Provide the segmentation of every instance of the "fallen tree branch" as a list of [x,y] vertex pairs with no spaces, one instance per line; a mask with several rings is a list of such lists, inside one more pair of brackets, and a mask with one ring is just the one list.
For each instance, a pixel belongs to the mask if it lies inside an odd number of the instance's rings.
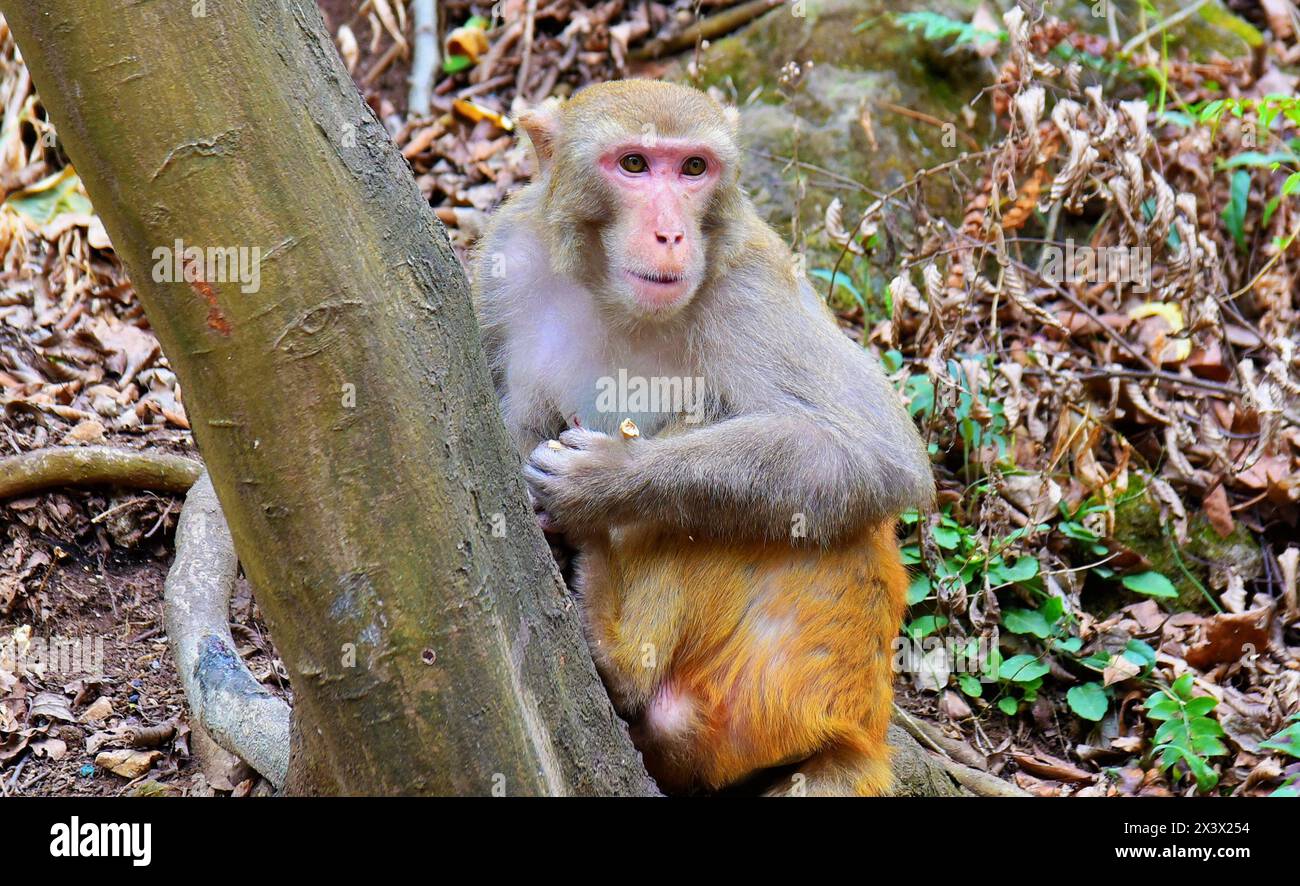
[[0,459],[0,500],[59,486],[111,485],[168,492],[186,492],[202,473],[202,464],[196,460],[171,454],[104,447],[50,447]]
[[694,47],[700,40],[712,40],[730,33],[785,2],[785,0],[750,0],[745,3],[732,7],[693,24],[676,35],[653,40],[631,53],[631,58],[638,61],[655,59]]
[[229,603],[239,566],[231,536],[208,476],[204,472],[185,498],[176,535],[176,557],[165,582],[164,611],[167,635],[193,718],[224,749],[246,761],[278,789],[283,786],[288,772],[291,714],[289,705],[263,688],[245,666],[236,649],[229,627]]
[[1032,795],[1013,784],[990,773],[966,765],[953,760],[942,760],[944,770],[964,787],[978,796],[995,797],[1028,797]]
[[413,24],[413,47],[411,71],[409,79],[408,114],[412,117],[427,117],[431,109],[431,98],[435,74],[441,63],[438,29],[438,17],[436,0],[415,0],[411,5]]

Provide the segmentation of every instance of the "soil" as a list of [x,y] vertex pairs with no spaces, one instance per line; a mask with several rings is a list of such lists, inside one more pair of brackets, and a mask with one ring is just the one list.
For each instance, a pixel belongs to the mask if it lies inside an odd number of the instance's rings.
[[[79,795],[248,793],[258,786],[245,769],[230,770],[246,784],[230,783],[220,765],[213,769],[215,785],[201,772],[192,753],[189,712],[167,642],[163,624],[163,586],[173,557],[171,536],[155,544],[154,551],[125,551],[113,545],[106,555],[95,533],[75,539],[37,537],[52,562],[42,571],[27,578],[27,592],[7,615],[0,615],[0,639],[10,639],[25,626],[51,650],[60,642],[68,643],[63,654],[46,653],[43,672],[25,676],[20,689],[5,703],[30,705],[41,692],[57,693],[67,700],[72,718],[32,716],[28,724],[32,744],[54,738],[66,747],[61,755],[28,745],[0,777],[0,795]],[[125,778],[97,765],[88,740],[103,732],[122,726],[150,727],[170,723],[177,729],[171,739],[154,748],[162,754],[148,771],[135,779]],[[232,605],[232,631],[248,666],[275,692],[283,689],[282,670],[242,578]],[[78,525],[82,514],[103,513],[102,498],[92,491],[53,492],[49,497],[70,502],[75,515],[68,525]],[[113,712],[102,719],[89,718],[106,700]],[[176,513],[182,500],[162,497]],[[28,656],[37,670],[42,657]]]

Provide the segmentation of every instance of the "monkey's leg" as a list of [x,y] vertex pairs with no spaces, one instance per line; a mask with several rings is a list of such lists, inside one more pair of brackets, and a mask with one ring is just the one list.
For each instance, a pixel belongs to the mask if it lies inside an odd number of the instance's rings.
[[882,796],[888,794],[892,783],[889,748],[882,736],[876,741],[863,734],[838,740],[819,751],[768,791],[767,796]]
[[[794,768],[789,781],[775,786],[774,794],[872,796],[888,793],[891,784],[890,751],[886,737],[891,709],[893,676],[891,646],[903,614],[907,581],[891,525],[882,525],[866,531],[858,543],[823,555],[810,579],[793,573],[783,585],[785,605],[794,605],[799,629],[784,640],[787,673],[767,673],[769,683],[784,682],[788,697],[807,701],[807,707],[786,708],[788,712],[817,735],[816,752]],[[833,658],[822,654],[827,650],[834,651]]]

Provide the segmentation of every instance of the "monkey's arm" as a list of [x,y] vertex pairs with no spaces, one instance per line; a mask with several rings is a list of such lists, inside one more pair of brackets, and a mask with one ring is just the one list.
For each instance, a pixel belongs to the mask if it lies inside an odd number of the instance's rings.
[[560,526],[573,528],[605,522],[652,521],[711,536],[772,539],[807,538],[817,542],[830,542],[864,523],[891,518],[908,507],[928,505],[933,493],[932,480],[897,450],[872,453],[864,447],[845,444],[842,434],[822,428],[805,415],[754,414],[736,417],[676,436],[626,442],[585,430],[566,431],[559,437],[566,449],[557,451],[542,443],[534,450],[524,471],[532,490]]
[[773,539],[803,536],[820,543],[832,540],[868,522],[892,518],[906,508],[928,506],[934,494],[932,471],[921,439],[875,359],[847,339],[824,314],[808,305],[791,312],[788,302],[775,316],[748,304],[749,317],[730,315],[717,321],[733,325],[726,335],[715,334],[717,368],[706,380],[731,407],[732,417],[678,434],[625,442],[579,429],[560,435],[567,448],[556,450],[544,443],[535,448],[524,471],[531,487],[560,526],[579,526],[612,521],[649,520],[707,535]]

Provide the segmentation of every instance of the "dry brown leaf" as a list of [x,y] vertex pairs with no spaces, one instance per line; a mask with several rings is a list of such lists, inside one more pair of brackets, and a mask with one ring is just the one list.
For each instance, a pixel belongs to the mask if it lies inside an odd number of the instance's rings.
[[160,355],[160,346],[155,336],[132,324],[101,319],[92,324],[91,331],[102,346],[113,354],[109,361],[117,360],[114,370],[120,375],[120,384],[125,385],[133,380],[138,373],[149,366]]
[[1218,484],[1202,498],[1203,511],[1215,532],[1222,538],[1227,538],[1234,532],[1235,523],[1223,484]]
[[1219,687],[1222,701],[1215,711],[1215,717],[1231,742],[1246,752],[1253,754],[1263,753],[1259,747],[1260,743],[1270,738],[1276,731],[1279,724],[1270,705],[1257,694],[1240,692],[1227,685]]
[[105,426],[92,418],[79,422],[63,439],[64,444],[77,443],[99,443],[105,441]]
[[1185,365],[1195,376],[1220,382],[1226,382],[1233,376],[1232,368],[1224,361],[1221,350],[1217,342],[1213,342],[1205,348],[1194,348],[1187,360]]
[[124,749],[102,752],[97,754],[94,761],[96,766],[128,779],[133,779],[142,775],[150,769],[157,760],[162,758],[163,754],[158,751],[147,751]]
[[29,713],[30,718],[42,717],[52,720],[58,720],[70,723],[75,723],[76,719],[65,696],[60,693],[48,692],[40,692],[33,698]]
[[1268,492],[1270,499],[1282,502],[1287,501],[1287,494],[1293,477],[1290,468],[1290,457],[1279,453],[1263,455],[1251,466],[1237,475],[1237,481],[1251,490]]
[[1103,686],[1109,686],[1137,676],[1141,671],[1141,667],[1122,655],[1113,656],[1103,671]]
[[1077,782],[1091,782],[1097,777],[1095,773],[1087,772],[1067,762],[1041,752],[1034,754],[1012,752],[1010,756],[1022,769],[1036,776],[1060,781]]
[[959,695],[951,690],[945,690],[940,700],[940,710],[951,720],[963,720],[972,716],[972,711],[968,703]]
[[31,742],[31,749],[36,757],[46,757],[52,761],[59,761],[66,755],[67,747],[65,742],[56,738],[48,738]]
[[1130,735],[1128,736],[1119,736],[1111,740],[1111,747],[1118,751],[1126,753],[1134,753],[1140,751],[1144,744],[1144,739],[1138,735]]
[[92,703],[81,715],[80,722],[87,723],[93,723],[102,722],[113,714],[113,710],[111,700],[106,696],[101,696]]
[[1270,627],[1274,608],[1269,606],[1241,613],[1223,613],[1208,617],[1201,622],[1199,639],[1186,651],[1187,663],[1203,672],[1216,664],[1238,661],[1244,655],[1260,654],[1268,648]]
[[30,743],[31,736],[37,732],[33,729],[12,732],[7,735],[0,735],[0,764],[6,764],[15,759],[27,750]]

